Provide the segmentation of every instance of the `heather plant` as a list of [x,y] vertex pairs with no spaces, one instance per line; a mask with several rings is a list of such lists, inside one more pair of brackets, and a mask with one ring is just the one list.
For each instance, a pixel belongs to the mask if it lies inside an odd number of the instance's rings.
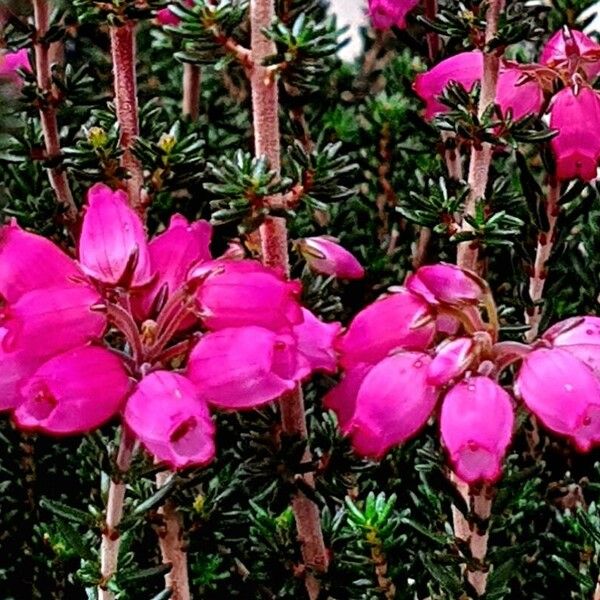
[[[597,175],[600,158],[600,44],[586,0],[548,2],[369,0],[364,3],[365,27],[356,32],[340,26],[328,0],[52,0],[14,0],[0,5],[0,208],[0,578],[2,598],[188,599],[197,598],[421,599],[600,598],[600,518],[598,514],[600,419],[600,240]],[[351,63],[339,57],[349,35],[360,35],[363,48]]]

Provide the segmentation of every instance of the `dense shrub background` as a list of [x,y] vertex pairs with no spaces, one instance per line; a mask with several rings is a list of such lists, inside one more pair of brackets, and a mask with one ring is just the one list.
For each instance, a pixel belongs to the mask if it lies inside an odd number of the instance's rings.
[[[320,188],[289,218],[293,237],[327,233],[338,237],[369,269],[365,281],[343,284],[309,274],[298,259],[292,273],[304,281],[306,302],[326,320],[348,319],[388,286],[401,283],[409,269],[419,224],[435,228],[427,260],[453,260],[455,249],[448,226],[448,205],[462,197],[464,185],[451,182],[445,172],[439,131],[419,118],[421,106],[410,87],[416,73],[426,68],[425,25],[414,16],[407,31],[365,32],[366,48],[354,64],[342,63],[334,56],[334,25],[324,25],[327,1],[279,0],[280,19],[291,26],[302,11],[308,23],[323,26],[323,57],[299,60],[281,82],[281,118],[285,151],[284,174],[294,182],[308,160],[321,164]],[[317,462],[317,492],[332,565],[324,580],[325,596],[340,600],[385,598],[375,568],[384,553],[397,598],[467,598],[470,592],[461,579],[459,551],[451,529],[452,491],[435,427],[378,464],[357,459],[337,433],[333,415],[322,410],[321,397],[334,381],[322,376],[307,387],[311,447]],[[302,449],[292,440],[280,440],[276,406],[240,416],[219,416],[219,459],[208,469],[181,473],[172,492],[184,515],[195,598],[300,598],[304,596],[290,497]],[[115,446],[115,424],[83,439],[58,440],[19,433],[4,416],[0,420],[0,597],[4,600],[92,598],[98,574],[99,521]],[[230,209],[236,193],[229,184],[243,180],[233,155],[252,152],[248,88],[238,65],[202,48],[186,48],[187,58],[203,62],[201,116],[197,124],[180,120],[182,65],[173,55],[183,50],[185,41],[146,20],[140,24],[138,76],[143,131],[138,147],[153,198],[149,227],[158,231],[176,210],[191,218],[216,218],[214,251],[256,224],[246,211]],[[599,574],[600,518],[596,511],[600,482],[597,451],[583,457],[565,443],[534,430],[524,414],[494,503],[489,559],[493,566],[487,599],[591,598]],[[59,115],[65,164],[79,205],[91,181],[115,182],[116,132],[111,103],[111,71],[106,24],[88,10],[93,2],[64,2],[55,16],[65,45],[65,67],[55,72],[65,91]],[[498,153],[493,164],[493,191],[486,218],[505,210],[506,217],[482,235],[486,272],[501,308],[505,339],[522,336],[528,271],[535,248],[537,190],[531,179],[543,182],[544,145],[526,142]],[[0,206],[3,220],[15,216],[22,225],[68,244],[43,165],[33,82],[28,81],[19,97],[8,90],[3,102],[0,141]],[[595,185],[568,185],[546,293],[545,323],[580,313],[597,313],[600,290],[600,208]],[[132,508],[153,494],[153,466],[140,456],[131,475],[126,538],[118,576],[123,599],[160,598],[163,585],[155,533],[157,506],[133,516]],[[590,2],[559,0],[553,6],[508,2],[508,14],[514,17],[509,55],[531,62],[550,33],[573,20]],[[16,15],[4,31],[3,44],[12,49],[30,44],[28,2],[7,2]],[[441,25],[450,36],[444,54],[456,53],[465,44],[456,2],[440,1]],[[394,503],[384,518],[380,504],[364,517],[369,493]],[[164,134],[174,135],[177,146],[164,160]],[[249,34],[244,18],[235,29],[242,42]],[[100,147],[91,141],[99,126],[107,138]]]

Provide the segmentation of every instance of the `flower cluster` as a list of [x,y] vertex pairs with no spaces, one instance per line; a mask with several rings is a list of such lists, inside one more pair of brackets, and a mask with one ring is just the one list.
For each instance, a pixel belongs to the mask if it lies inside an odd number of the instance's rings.
[[17,426],[56,435],[79,434],[96,428],[120,412],[125,424],[158,460],[174,468],[205,464],[214,458],[214,428],[209,409],[237,410],[256,407],[279,398],[316,370],[335,371],[334,341],[340,325],[323,323],[299,304],[300,285],[253,260],[212,259],[210,252],[211,226],[205,221],[190,222],[175,214],[167,230],[148,242],[140,217],[129,207],[126,194],[98,184],[90,188],[75,261],[48,240],[25,231],[13,223],[0,229],[0,409],[12,411]]

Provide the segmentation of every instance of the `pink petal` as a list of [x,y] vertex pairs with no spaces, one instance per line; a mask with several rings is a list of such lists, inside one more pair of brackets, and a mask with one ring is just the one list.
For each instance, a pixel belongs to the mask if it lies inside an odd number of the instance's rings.
[[156,14],[157,21],[164,26],[168,25],[175,26],[179,25],[181,19],[175,15],[169,8],[163,8],[165,9],[158,10]]
[[233,410],[254,408],[279,398],[286,392],[292,390],[301,379],[310,373],[305,361],[300,361],[295,340],[292,335],[278,334],[268,329],[254,326],[225,329],[215,333],[210,333],[201,338],[191,353],[186,374],[198,388],[202,396],[212,405],[220,408]]
[[14,52],[6,52],[0,55],[0,78],[7,79],[13,83],[19,85],[22,83],[21,77],[17,72],[19,69],[30,72],[31,68],[28,56],[28,50],[25,48]]
[[418,327],[414,326],[427,318],[429,311],[427,303],[420,297],[404,289],[376,301],[356,315],[345,334],[339,341],[340,363],[347,369],[358,363],[366,363],[375,364],[395,349],[422,350],[429,346],[435,334],[435,325],[432,320]]
[[351,437],[353,447],[359,454],[379,458],[391,448],[402,444],[413,436],[425,425],[435,406],[437,399],[436,389],[426,383],[427,369],[431,359],[428,355],[417,352],[400,352],[384,359],[373,367],[366,375],[358,391],[354,413],[345,428]]
[[364,269],[354,255],[345,249],[335,241],[324,236],[301,239],[298,243],[298,247],[311,269],[322,274],[350,280],[363,278],[365,273]]
[[402,29],[406,27],[406,15],[419,4],[420,0],[369,0],[369,15],[372,23],[375,28],[384,30],[389,29],[394,26]]
[[544,100],[543,90],[535,79],[528,79],[523,70],[520,69],[518,65],[511,63],[505,63],[500,71],[496,96],[496,102],[500,107],[502,113],[505,117],[509,109],[512,111],[512,116],[513,120],[518,120],[529,115],[537,115],[541,110]]
[[544,47],[540,56],[540,63],[553,67],[561,66],[569,60],[568,54],[573,51],[579,54],[581,64],[589,79],[593,79],[600,71],[600,62],[598,61],[600,50],[600,46],[591,38],[582,32],[575,30],[569,30],[573,40],[569,42],[575,46],[567,51],[567,47],[563,30],[559,30],[551,37]]
[[480,481],[491,483],[497,480],[501,473],[502,461],[512,437],[514,422],[514,412],[510,396],[494,381],[488,377],[477,376],[461,382],[453,387],[444,398],[440,420],[442,438],[457,475],[466,482],[471,484]]
[[67,435],[85,433],[98,427],[115,415],[120,409],[129,389],[129,379],[120,359],[110,351],[99,347],[88,346],[74,349],[59,355],[42,364],[21,388],[22,403],[15,409],[14,418],[18,426],[25,429],[32,429],[56,435]]
[[366,376],[373,366],[368,364],[358,363],[344,373],[342,380],[326,394],[323,401],[326,408],[335,412],[337,416],[340,428],[344,433],[348,433],[356,408],[356,403],[359,390]]
[[152,277],[150,257],[144,228],[140,218],[129,205],[127,195],[122,191],[114,191],[104,184],[95,184],[88,192],[88,204],[83,221],[79,245],[79,261],[85,273],[94,279],[108,285],[124,285],[128,287],[138,287],[148,283]]
[[598,160],[600,156],[600,138],[596,133],[600,128],[600,98],[597,92],[587,87],[580,88],[576,96],[572,88],[568,87],[558,92],[554,97],[550,109],[550,128],[558,131],[558,135],[551,140],[551,146],[556,162],[556,175],[561,180],[579,178],[585,181],[590,181],[596,178]]
[[204,324],[209,329],[219,329],[249,325],[254,325],[279,330],[293,326],[302,322],[302,312],[298,303],[301,287],[299,283],[285,280],[278,272],[252,260],[231,261],[227,260],[217,260],[192,269],[189,278],[206,277],[205,281],[201,284],[196,296]]
[[445,385],[463,373],[470,363],[473,344],[472,338],[459,338],[455,340],[449,340],[439,346],[436,350],[436,354],[429,366],[427,372],[427,381],[430,385],[439,386]]
[[36,289],[59,285],[65,285],[72,280],[77,279],[81,280],[85,277],[74,261],[54,244],[41,236],[30,233],[21,228],[14,222],[0,228],[0,295],[7,303],[13,303],[25,293]]
[[18,406],[22,400],[19,390],[22,383],[31,376],[36,369],[43,360],[31,356],[27,351],[13,352],[8,352],[3,349],[3,339],[7,333],[6,329],[0,328],[0,411],[11,410]]
[[448,112],[449,108],[437,99],[451,81],[461,84],[468,92],[472,89],[474,84],[481,79],[483,67],[483,54],[479,51],[459,53],[444,60],[428,71],[416,76],[413,86],[415,93],[426,103],[425,119],[430,120],[438,114]]
[[340,334],[341,326],[338,322],[324,323],[308,310],[301,308],[304,319],[302,323],[293,327],[293,333],[295,337],[299,354],[307,361],[310,371],[322,371],[332,373],[336,371],[337,365],[337,359],[334,344]]
[[215,456],[215,428],[206,403],[196,387],[187,379],[180,375],[165,371],[155,371],[143,378],[127,401],[124,416],[125,422],[144,446],[159,462],[164,463],[174,470],[194,466],[203,466],[211,462]]

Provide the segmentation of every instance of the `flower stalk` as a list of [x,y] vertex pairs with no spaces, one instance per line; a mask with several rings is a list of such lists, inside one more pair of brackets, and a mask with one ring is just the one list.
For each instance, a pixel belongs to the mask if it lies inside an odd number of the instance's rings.
[[133,21],[127,21],[120,26],[114,25],[110,27],[110,36],[113,67],[113,81],[115,105],[120,132],[120,145],[123,150],[121,161],[122,166],[127,170],[129,177],[126,182],[126,188],[131,205],[141,216],[145,215],[146,203],[142,193],[143,179],[142,165],[133,152],[133,146],[135,139],[139,134],[139,126],[136,71],[136,42],[135,38],[136,26]]
[[47,162],[52,165],[48,169],[49,180],[58,202],[63,206],[65,223],[72,229],[78,218],[78,210],[73,198],[66,172],[58,165],[61,155],[60,141],[51,71],[51,61],[50,44],[44,39],[48,32],[50,23],[50,3],[44,0],[33,0],[34,20],[36,31],[34,49],[36,77],[37,84],[40,95],[39,108],[41,126],[45,147],[45,157]]
[[[266,156],[272,170],[279,172],[281,167],[278,86],[270,70],[263,65],[265,58],[275,53],[275,44],[263,35],[263,30],[269,27],[274,16],[274,0],[252,0],[250,6],[252,66],[250,73],[252,97],[255,152],[257,156]],[[326,572],[328,565],[328,556],[323,539],[319,509],[313,501],[298,490],[292,500],[298,536],[306,571],[305,582],[308,595],[311,600],[316,600],[320,593],[320,584],[315,574]],[[289,273],[287,224],[285,218],[268,216],[260,229],[262,256],[265,264],[282,268]],[[283,397],[280,403],[283,434],[302,439],[307,439],[307,429],[304,402],[301,386],[297,386],[295,390]],[[314,477],[311,472],[301,476],[305,485],[314,487]],[[310,452],[307,448],[304,458],[306,462],[311,460]]]
[[196,121],[199,117],[200,103],[201,75],[201,71],[199,66],[185,62],[183,76],[183,91],[182,114],[192,121]]
[[560,209],[559,205],[560,195],[560,183],[554,180],[549,183],[546,204],[546,215],[548,224],[547,231],[539,231],[533,272],[530,277],[529,294],[534,306],[526,312],[525,318],[529,328],[526,337],[526,342],[531,343],[537,338],[542,314],[542,305],[543,295],[547,273],[546,264],[551,255],[556,235],[556,227]]

